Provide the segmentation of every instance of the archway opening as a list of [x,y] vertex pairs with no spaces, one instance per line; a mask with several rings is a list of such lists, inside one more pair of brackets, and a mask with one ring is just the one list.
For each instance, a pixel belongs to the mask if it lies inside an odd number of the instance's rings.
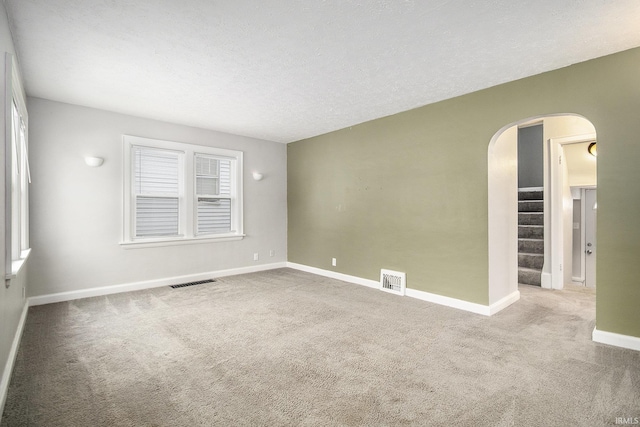
[[[491,306],[505,306],[519,299],[518,282],[519,247],[518,234],[518,128],[535,124],[543,124],[543,222],[544,260],[540,276],[540,287],[550,289],[562,289],[565,284],[575,282],[575,272],[573,268],[574,250],[574,219],[572,214],[575,199],[582,193],[573,188],[569,179],[564,147],[575,144],[595,142],[596,134],[593,123],[578,114],[557,114],[526,118],[502,127],[493,137],[488,146],[489,272],[489,302]],[[582,188],[595,187],[596,176],[594,171],[593,183],[582,182]]]

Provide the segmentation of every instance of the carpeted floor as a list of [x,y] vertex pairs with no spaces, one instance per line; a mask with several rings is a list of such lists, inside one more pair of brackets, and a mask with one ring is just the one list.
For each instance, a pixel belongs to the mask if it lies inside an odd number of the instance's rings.
[[555,292],[522,285],[520,301],[494,316],[485,317],[289,269],[222,278],[217,282],[178,289],[162,288],[34,307],[29,312],[2,420],[2,426],[396,426],[408,425],[451,426],[587,426],[616,425],[616,418],[640,417],[640,353],[591,342],[595,313],[594,292],[578,288]]

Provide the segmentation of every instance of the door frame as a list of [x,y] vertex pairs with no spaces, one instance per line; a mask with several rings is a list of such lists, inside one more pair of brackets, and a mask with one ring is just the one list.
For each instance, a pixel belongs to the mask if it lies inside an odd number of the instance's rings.
[[565,179],[564,168],[566,164],[564,157],[563,146],[577,143],[592,142],[597,140],[595,132],[567,137],[550,138],[547,142],[547,164],[549,173],[545,175],[544,184],[544,195],[548,194],[548,204],[550,212],[549,219],[545,218],[545,228],[549,228],[549,241],[545,240],[545,246],[550,248],[549,257],[545,257],[545,264],[543,268],[542,287],[554,289],[564,289],[564,265],[568,264],[565,259],[565,244],[564,233],[565,229],[564,218],[564,203],[563,198]]
[[[588,191],[597,191],[597,187],[598,186],[592,186],[581,189],[584,196],[582,203],[584,207],[582,212],[581,221],[583,221],[582,234],[581,250],[582,268],[581,272],[584,279],[583,283],[584,287],[593,289],[598,286],[588,286],[587,277],[587,262],[588,258],[586,253],[587,249],[587,220],[586,222],[587,209],[596,210],[594,206],[589,207],[586,203],[586,195]],[[595,241],[594,268],[597,268],[597,237]],[[595,232],[597,233],[597,213],[592,213],[596,226]],[[596,205],[597,203],[597,192],[596,193]]]
[[597,185],[586,185],[584,186],[578,186],[572,187],[572,193],[575,191],[579,191],[580,195],[580,244],[580,272],[579,276],[572,276],[572,282],[576,285],[585,286],[586,270],[586,255],[584,251],[584,248],[586,244],[586,229],[585,225],[586,217],[586,190],[597,190]]

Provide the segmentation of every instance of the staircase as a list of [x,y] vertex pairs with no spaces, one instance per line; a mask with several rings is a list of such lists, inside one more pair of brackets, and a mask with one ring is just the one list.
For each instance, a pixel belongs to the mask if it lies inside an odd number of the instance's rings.
[[544,233],[543,190],[529,191],[524,191],[520,190],[518,193],[518,283],[539,286],[541,286],[541,276],[544,259]]

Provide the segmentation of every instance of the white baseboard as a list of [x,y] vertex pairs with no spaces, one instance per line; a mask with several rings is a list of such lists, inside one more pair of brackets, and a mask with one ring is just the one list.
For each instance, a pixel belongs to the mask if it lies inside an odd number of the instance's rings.
[[512,293],[506,296],[494,303],[489,306],[489,312],[488,316],[490,316],[497,313],[516,302],[520,299],[520,292],[517,290]]
[[548,289],[552,289],[552,277],[551,273],[542,272],[541,275],[541,288]]
[[489,314],[489,306],[475,303],[431,293],[408,288],[406,290],[406,295],[410,297],[433,303],[470,312],[488,316]]
[[[470,302],[414,289],[406,288],[405,295],[413,298],[470,312],[487,316],[491,316],[515,302],[520,298],[520,293],[517,291],[503,298],[497,302],[489,306]],[[378,289],[380,285],[378,281],[367,279],[327,270],[295,263],[288,262],[287,267],[323,276]]]
[[633,350],[640,351],[640,337],[636,337],[598,330],[597,328],[594,328],[592,335],[592,340],[595,342],[606,344]]
[[30,306],[34,306],[91,297],[141,290],[188,282],[203,280],[211,278],[222,277],[263,271],[287,267],[287,262],[280,262],[278,263],[266,264],[222,270],[158,279],[86,289],[31,297],[28,300]]
[[355,276],[348,275],[341,273],[309,266],[295,263],[287,262],[287,267],[311,273],[326,277],[344,281],[369,287],[374,288],[379,288],[379,282],[374,280],[366,279]]
[[14,337],[6,363],[0,381],[0,417],[3,412],[6,401],[9,386],[19,346],[26,321],[29,306],[27,302],[25,302]]

